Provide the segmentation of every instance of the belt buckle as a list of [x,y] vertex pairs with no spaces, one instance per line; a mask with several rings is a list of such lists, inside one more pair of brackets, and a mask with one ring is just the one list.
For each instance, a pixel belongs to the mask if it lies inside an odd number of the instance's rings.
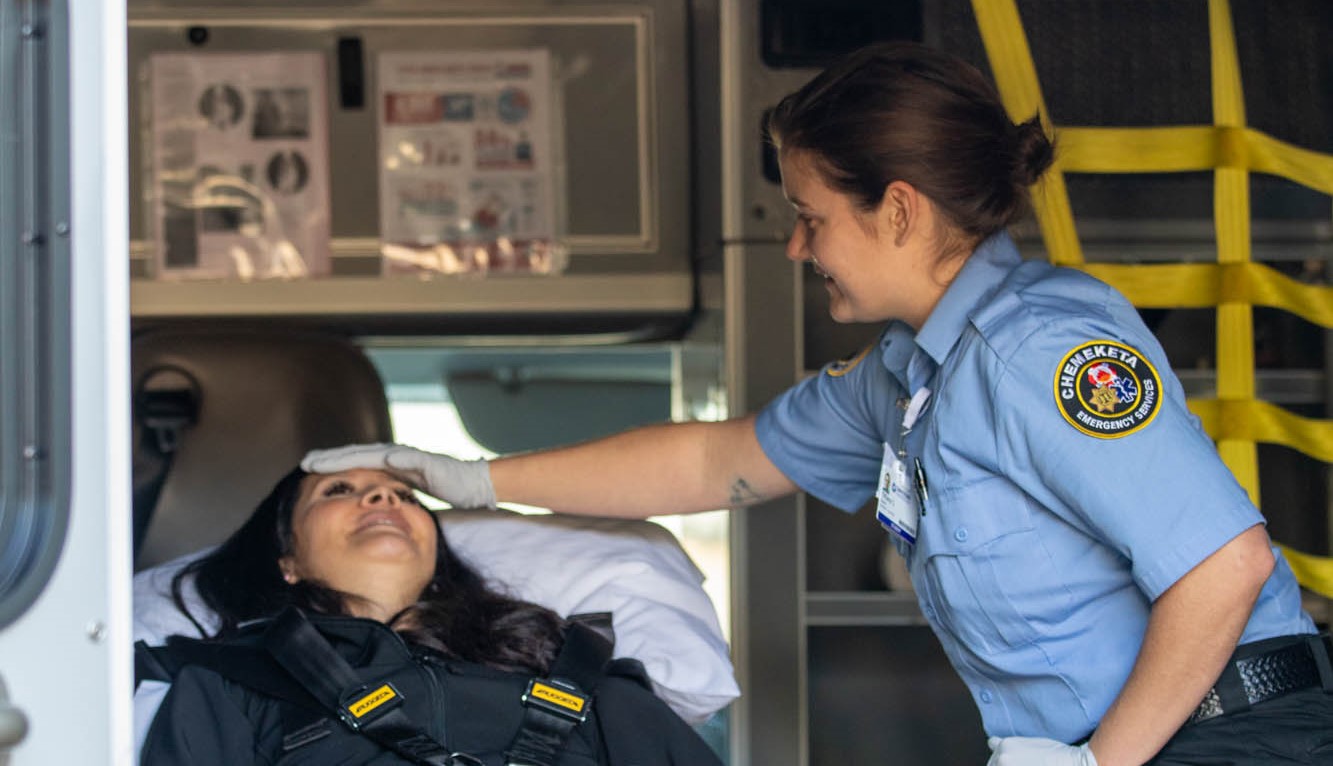
[[358,731],[403,704],[403,698],[394,685],[386,681],[381,683],[365,684],[353,688],[342,694],[337,712],[339,719],[354,731]]
[[[1249,709],[1251,705],[1280,697],[1297,690],[1322,687],[1323,691],[1333,693],[1333,643],[1327,633],[1288,637],[1281,645],[1263,652],[1247,655],[1242,647],[1228,660],[1219,677],[1187,721],[1191,724],[1228,714]],[[1304,681],[1288,676],[1283,682],[1274,679],[1272,673],[1276,669],[1304,675]],[[1270,687],[1265,691],[1262,682],[1268,682]],[[1277,688],[1271,688],[1275,681]]]
[[1222,706],[1215,687],[1209,689],[1205,696],[1196,709],[1187,720],[1187,724],[1197,723],[1221,716],[1226,712]]
[[587,718],[591,700],[589,696],[584,694],[573,685],[554,679],[531,678],[520,701],[526,706],[536,708],[578,724],[583,723]]

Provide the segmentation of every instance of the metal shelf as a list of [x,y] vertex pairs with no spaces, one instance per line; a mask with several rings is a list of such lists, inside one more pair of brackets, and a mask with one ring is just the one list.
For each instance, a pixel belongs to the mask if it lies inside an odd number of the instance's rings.
[[[1256,398],[1276,404],[1310,404],[1323,402],[1327,394],[1326,376],[1322,370],[1312,369],[1262,369],[1255,372]],[[1195,398],[1213,398],[1216,394],[1216,374],[1214,370],[1176,369],[1176,373],[1188,397]]]
[[[1089,263],[1215,263],[1217,258],[1216,231],[1211,219],[1184,219],[1098,218],[1083,216],[1076,222],[1083,256]],[[1298,262],[1333,259],[1333,223],[1326,219],[1313,220],[1254,220],[1251,225],[1251,260],[1259,262]],[[1012,229],[1012,233],[1025,257],[1043,259],[1047,256],[1036,220],[1026,219]]]
[[[909,592],[808,592],[804,594],[806,622],[807,627],[896,626],[928,626],[927,622],[921,614],[915,595]],[[1319,624],[1328,624],[1333,618],[1333,599],[1327,599],[1308,592],[1303,592],[1303,606]]]
[[640,275],[520,276],[412,278],[346,277],[284,281],[174,281],[132,280],[130,291],[132,316],[137,319],[327,316],[380,317],[436,315],[545,315],[576,316],[684,314],[692,307],[692,287],[689,273]]
[[916,597],[912,592],[808,592],[804,593],[806,626],[923,626],[928,624],[919,609]]

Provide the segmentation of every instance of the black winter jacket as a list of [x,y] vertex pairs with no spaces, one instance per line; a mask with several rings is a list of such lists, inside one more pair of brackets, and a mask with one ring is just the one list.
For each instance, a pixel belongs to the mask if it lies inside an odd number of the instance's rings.
[[[373,764],[377,766],[411,763],[361,734],[352,731],[332,717],[318,718],[292,704],[261,694],[198,665],[181,668],[150,729],[141,752],[141,766],[183,765],[204,766]],[[530,676],[492,669],[409,646],[398,634],[376,621],[345,617],[311,616],[310,620],[366,682],[390,681],[401,694],[408,717],[453,752],[469,754],[486,764],[500,766],[524,715],[520,700]],[[667,766],[671,765],[720,766],[720,760],[693,730],[637,680],[611,673],[597,685],[589,719],[576,727],[566,742],[559,766]],[[291,735],[313,727],[315,738]]]

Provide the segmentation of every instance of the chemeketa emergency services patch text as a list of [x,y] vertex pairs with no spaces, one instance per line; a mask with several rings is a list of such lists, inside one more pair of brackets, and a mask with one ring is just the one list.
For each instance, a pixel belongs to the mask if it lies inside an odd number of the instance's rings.
[[1056,401],[1066,421],[1083,433],[1100,438],[1116,438],[1128,435],[1146,426],[1158,412],[1161,394],[1160,376],[1155,368],[1142,354],[1132,347],[1109,340],[1100,340],[1081,345],[1070,351],[1061,361],[1055,374],[1054,387]]

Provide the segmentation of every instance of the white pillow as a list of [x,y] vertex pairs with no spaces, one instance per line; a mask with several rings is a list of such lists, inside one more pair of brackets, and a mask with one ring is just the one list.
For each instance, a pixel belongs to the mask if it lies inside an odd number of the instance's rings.
[[[440,518],[451,547],[501,591],[567,615],[588,612],[611,612],[616,636],[615,657],[633,657],[643,662],[657,694],[687,722],[699,724],[739,695],[729,654],[712,604],[701,586],[703,576],[670,532],[653,522],[558,515],[526,515],[502,511],[442,511]],[[200,551],[137,574],[134,579],[134,639],[160,646],[168,635],[198,635],[194,625],[177,609],[170,596],[170,580],[182,566],[208,551]],[[141,745],[168,684],[143,682],[135,693],[136,749]],[[193,615],[212,630],[211,616],[198,600],[189,582],[182,592]]]

